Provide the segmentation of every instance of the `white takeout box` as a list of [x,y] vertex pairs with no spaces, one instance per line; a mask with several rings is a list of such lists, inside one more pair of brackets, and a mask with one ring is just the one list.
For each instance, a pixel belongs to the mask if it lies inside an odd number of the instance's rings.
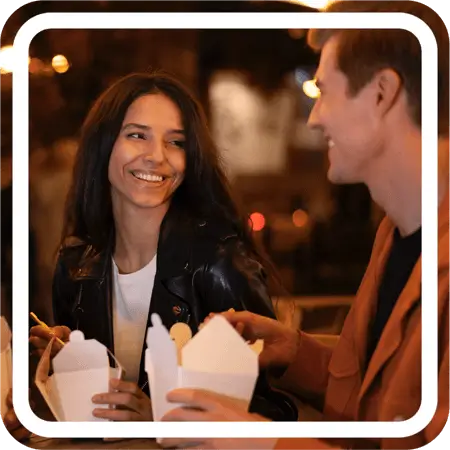
[[152,314],[151,319],[153,327],[148,328],[147,337],[147,347],[145,357],[145,366],[148,375],[154,420],[158,421],[169,411],[177,407],[177,405],[166,401],[166,396],[169,391],[178,388],[196,388],[209,390],[236,398],[246,402],[248,407],[252,397],[259,371],[258,366],[258,354],[250,347],[225,318],[219,315],[214,316],[193,338],[188,341],[181,351],[182,358],[181,365],[178,365],[177,354],[177,349],[161,319],[157,314]]
[[3,418],[7,412],[6,401],[8,393],[12,386],[12,369],[11,346],[11,331],[5,318],[2,316],[0,319],[0,357],[1,385],[0,383],[1,397],[0,409],[1,417]]
[[[103,421],[107,419],[97,418],[92,415],[92,411],[97,407],[107,407],[92,403],[91,399],[94,395],[110,391],[109,382],[111,378],[121,378],[122,368],[118,362],[105,346],[94,339],[84,339],[84,335],[79,329],[71,332],[69,341],[52,360],[53,375],[49,376],[51,350],[54,340],[49,343],[37,367],[35,379],[35,383],[56,419],[60,421]],[[110,367],[108,353],[112,356],[118,367],[114,368]]]

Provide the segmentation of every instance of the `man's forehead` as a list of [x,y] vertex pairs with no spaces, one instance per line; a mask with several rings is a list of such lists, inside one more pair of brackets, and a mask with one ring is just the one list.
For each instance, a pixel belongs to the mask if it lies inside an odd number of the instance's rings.
[[336,60],[336,54],[338,45],[338,41],[337,36],[331,36],[325,43],[322,49],[320,57],[319,65],[316,72],[316,78],[320,80],[325,78],[326,74],[333,72],[337,69]]

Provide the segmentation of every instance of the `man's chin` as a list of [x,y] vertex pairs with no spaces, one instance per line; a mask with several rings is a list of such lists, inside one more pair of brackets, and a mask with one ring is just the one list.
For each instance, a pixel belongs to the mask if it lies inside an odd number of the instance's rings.
[[347,184],[347,182],[343,174],[336,170],[331,167],[330,167],[328,171],[327,176],[328,180],[333,184],[337,184],[338,185],[343,184]]
[[327,173],[327,177],[329,181],[333,184],[339,185],[356,184],[363,182],[356,177],[355,177],[338,170],[332,166],[330,166]]

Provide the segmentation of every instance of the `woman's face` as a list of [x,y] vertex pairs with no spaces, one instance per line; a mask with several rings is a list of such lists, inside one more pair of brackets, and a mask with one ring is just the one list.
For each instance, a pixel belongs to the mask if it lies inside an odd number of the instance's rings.
[[118,200],[128,202],[140,208],[155,208],[168,202],[183,180],[186,166],[186,157],[184,149],[185,137],[180,110],[170,98],[161,94],[149,94],[136,99],[128,109],[112,151],[109,163],[108,175],[111,186],[111,194],[114,202]]

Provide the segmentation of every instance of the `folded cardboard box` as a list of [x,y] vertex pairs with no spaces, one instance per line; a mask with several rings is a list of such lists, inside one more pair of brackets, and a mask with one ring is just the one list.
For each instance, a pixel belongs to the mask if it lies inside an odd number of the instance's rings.
[[[49,343],[37,367],[35,379],[35,383],[56,419],[60,421],[102,421],[107,420],[94,417],[91,412],[97,407],[91,400],[94,395],[110,391],[109,383],[111,378],[120,378],[122,374],[122,368],[117,360],[113,357],[116,364],[115,368],[111,367],[108,355],[109,351],[104,345],[94,339],[85,339],[82,331],[76,330],[70,334],[70,339],[54,358],[50,359],[51,351],[54,340]],[[53,374],[49,375],[51,363],[53,370]]]
[[[249,405],[255,386],[259,371],[258,366],[258,352],[245,341],[225,318],[219,315],[214,316],[193,338],[188,340],[178,353],[177,344],[157,314],[151,316],[152,326],[148,329],[146,341],[145,366],[148,375],[154,420],[159,421],[163,415],[178,405],[167,402],[166,397],[167,393],[176,388],[198,388],[212,391],[242,400]],[[262,350],[258,342],[256,347]]]

